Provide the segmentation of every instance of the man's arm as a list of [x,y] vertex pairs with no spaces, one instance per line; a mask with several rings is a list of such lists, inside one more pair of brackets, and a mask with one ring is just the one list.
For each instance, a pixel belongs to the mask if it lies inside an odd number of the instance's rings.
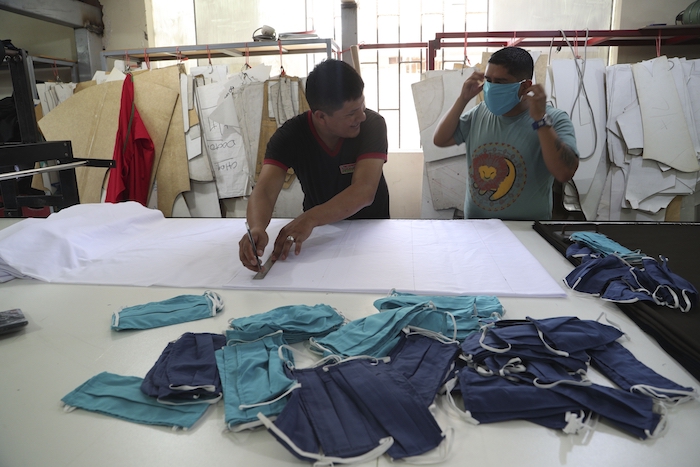
[[448,112],[441,119],[434,133],[433,142],[437,147],[447,147],[455,145],[454,133],[459,124],[459,119],[467,104],[482,90],[484,76],[482,72],[474,71],[464,83],[460,94]]
[[[541,147],[544,161],[549,171],[559,182],[564,183],[572,179],[579,165],[579,159],[576,153],[560,139],[553,127],[545,126],[538,129],[537,132]],[[522,98],[523,101],[527,101],[530,116],[533,120],[537,121],[543,118],[546,112],[546,94],[543,87],[539,84],[535,84],[526,91]]]
[[559,182],[564,183],[572,179],[579,165],[579,158],[573,150],[559,138],[553,127],[543,127],[537,130],[542,150],[543,158],[547,167],[550,172]]
[[282,228],[275,242],[273,257],[278,257],[283,260],[287,257],[291,244],[285,240],[290,236],[294,238],[295,254],[299,254],[303,243],[311,234],[314,228],[346,219],[373,203],[382,174],[384,160],[377,158],[368,158],[357,161],[350,186],[345,189],[326,202],[316,206],[306,211]]
[[[258,180],[248,200],[246,216],[255,243],[258,250],[256,255],[261,256],[269,240],[266,230],[271,218],[275,204],[284,183],[286,171],[280,167],[272,164],[264,164],[259,175]],[[257,272],[258,261],[246,233],[239,243],[239,257],[244,266]]]

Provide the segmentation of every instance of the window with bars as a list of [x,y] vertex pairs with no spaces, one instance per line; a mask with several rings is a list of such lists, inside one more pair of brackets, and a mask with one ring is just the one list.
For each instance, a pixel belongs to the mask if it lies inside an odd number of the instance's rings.
[[[434,39],[437,32],[471,30],[486,31],[488,24],[488,0],[445,0],[441,1],[419,0],[408,1],[362,0],[358,5],[358,42],[372,44],[423,43]],[[427,70],[427,49],[420,47],[404,48],[362,49],[359,54],[363,78],[366,86],[365,96],[368,107],[376,110],[384,116],[388,127],[389,148],[393,151],[400,150],[405,151],[420,150],[419,130],[412,97],[411,85],[421,80],[421,74]],[[435,69],[449,69],[460,66],[465,62],[465,49],[445,48],[438,51]],[[470,63],[479,62],[482,50],[478,48],[470,48],[466,51]]]

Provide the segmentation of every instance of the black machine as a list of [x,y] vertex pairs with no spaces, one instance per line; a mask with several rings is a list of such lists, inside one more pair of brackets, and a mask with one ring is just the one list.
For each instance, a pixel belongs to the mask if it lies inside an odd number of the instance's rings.
[[[13,89],[13,97],[21,141],[3,141],[0,145],[0,194],[4,208],[4,217],[22,217],[22,207],[40,208],[50,206],[57,210],[79,203],[78,191],[75,170],[76,166],[113,167],[114,163],[110,160],[84,159],[73,158],[71,141],[44,141],[38,128],[35,114],[30,76],[26,51],[16,47],[8,40],[3,40],[0,50],[1,62],[9,67]],[[33,193],[21,188],[20,180],[38,173],[59,171],[59,187],[56,194],[50,195]],[[35,168],[39,163],[45,167]]]

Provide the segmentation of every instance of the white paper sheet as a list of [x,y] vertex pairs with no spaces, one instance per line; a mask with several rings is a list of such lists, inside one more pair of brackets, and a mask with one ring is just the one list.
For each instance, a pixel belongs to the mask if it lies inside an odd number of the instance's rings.
[[[429,77],[411,85],[414,102],[420,130],[421,144],[426,162],[444,159],[465,153],[465,144],[444,148],[439,148],[433,144],[433,135],[440,119],[454,103],[461,90],[463,83],[474,72],[473,67],[458,71],[431,72]],[[466,107],[464,112],[475,106],[475,98]]]
[[[27,219],[0,231],[0,271],[12,271],[17,277],[24,275],[48,282],[113,285],[192,287],[385,293],[395,288],[401,291],[428,294],[490,294],[502,296],[564,297],[566,293],[500,220],[373,220],[345,221],[317,228],[305,243],[301,254],[276,263],[264,280],[253,280],[254,273],[243,267],[238,258],[238,242],[245,234],[244,219],[165,219],[159,211],[145,208],[134,201],[115,204],[86,204],[69,207],[44,219]],[[272,238],[289,220],[273,219],[268,232]]]
[[[209,85],[196,87],[197,104],[200,115],[200,126],[204,143],[204,148],[210,159],[216,180],[217,188],[220,198],[244,196],[249,195],[249,167],[242,135],[240,133],[240,128],[223,124],[210,118],[213,112],[221,105],[224,92],[224,84],[214,83]],[[235,111],[232,100],[228,99],[224,103]]]
[[663,56],[652,60],[632,65],[632,69],[642,112],[644,135],[644,150],[643,157],[664,163],[678,170],[686,172],[697,172],[700,167],[680,100],[670,69],[669,61]]

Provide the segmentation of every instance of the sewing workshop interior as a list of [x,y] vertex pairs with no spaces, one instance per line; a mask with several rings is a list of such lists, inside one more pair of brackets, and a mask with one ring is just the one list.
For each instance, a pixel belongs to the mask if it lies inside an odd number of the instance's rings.
[[418,465],[500,467],[668,466],[696,467],[700,462],[700,255],[700,0],[669,0],[0,0],[0,434],[0,467],[231,465],[251,467]]

